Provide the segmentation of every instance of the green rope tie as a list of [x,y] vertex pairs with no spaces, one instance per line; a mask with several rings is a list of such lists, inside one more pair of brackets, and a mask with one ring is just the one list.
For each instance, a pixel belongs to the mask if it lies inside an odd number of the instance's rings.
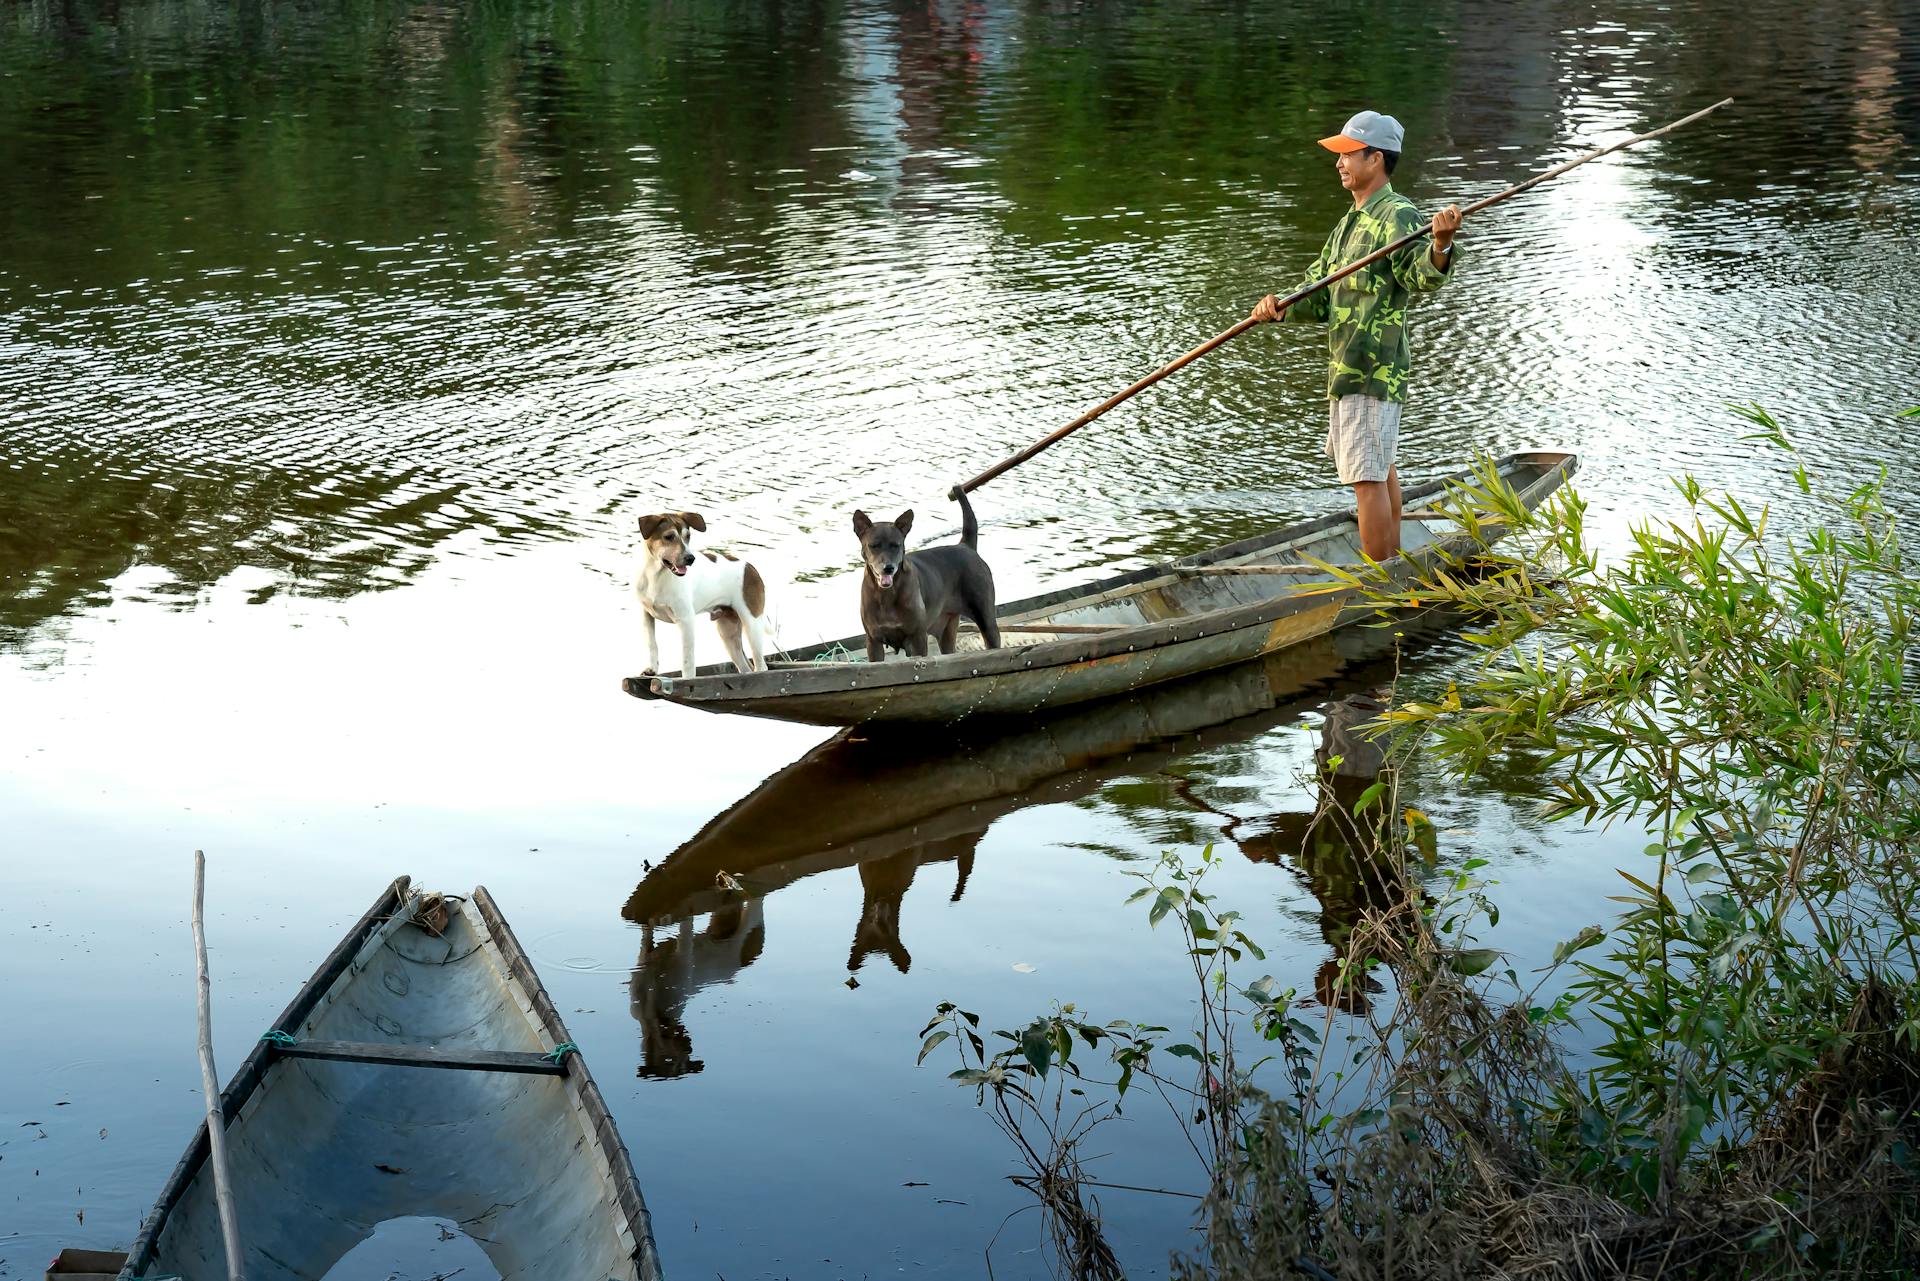
[[577,1045],[569,1040],[559,1044],[542,1056],[558,1065],[562,1063],[567,1055],[580,1053]]
[[297,1043],[296,1038],[287,1032],[277,1029],[268,1031],[259,1038],[261,1042],[267,1043],[279,1047],[291,1047]]

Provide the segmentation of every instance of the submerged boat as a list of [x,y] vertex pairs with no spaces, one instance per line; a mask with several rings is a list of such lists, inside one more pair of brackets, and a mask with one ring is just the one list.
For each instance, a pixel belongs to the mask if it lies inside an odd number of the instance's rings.
[[[700,667],[694,676],[642,675],[622,682],[629,695],[706,709],[833,726],[897,722],[950,723],[967,719],[1020,716],[1108,697],[1258,658],[1367,618],[1375,609],[1322,565],[1348,565],[1361,561],[1355,516],[1343,510],[1163,564],[998,606],[1003,648],[984,650],[978,635],[963,627],[958,653],[867,663],[864,639],[857,635],[794,650],[762,672],[740,673],[727,662]],[[1401,555],[1383,568],[1394,582],[1405,582],[1442,554],[1466,554],[1479,542],[1437,507],[1452,485],[1472,483],[1477,475],[1465,471],[1404,488]],[[1507,455],[1493,466],[1530,511],[1561,485],[1579,466],[1573,453],[1534,451]],[[1500,534],[1498,523],[1481,526],[1481,538]]]
[[[484,887],[465,898],[421,893],[397,879],[338,945],[243,1063],[223,1093],[229,1173],[249,1281],[313,1281],[384,1222],[414,1216],[452,1220],[483,1250],[504,1281],[658,1281],[660,1270],[649,1220],[629,1157],[589,1071],[523,951]],[[203,1122],[144,1224],[118,1276],[124,1279],[228,1276]]]

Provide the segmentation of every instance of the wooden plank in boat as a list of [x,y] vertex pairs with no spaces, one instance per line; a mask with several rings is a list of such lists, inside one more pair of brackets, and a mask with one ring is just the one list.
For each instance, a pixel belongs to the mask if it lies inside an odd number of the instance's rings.
[[1325,574],[1329,572],[1319,566],[1309,565],[1250,565],[1223,565],[1182,567],[1179,572],[1184,575],[1294,575]]
[[442,1048],[431,1046],[331,1040],[304,1040],[290,1045],[276,1044],[276,1054],[285,1057],[385,1065],[563,1076],[568,1072],[563,1063],[540,1053]]
[[1138,624],[1080,624],[1058,623],[1001,623],[999,629],[1003,632],[1059,634],[1099,634],[1126,629]]

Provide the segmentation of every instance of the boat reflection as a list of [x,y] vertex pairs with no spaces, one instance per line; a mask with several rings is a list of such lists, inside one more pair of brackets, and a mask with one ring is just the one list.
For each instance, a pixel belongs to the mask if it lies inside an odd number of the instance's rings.
[[[623,907],[623,917],[641,927],[642,948],[631,978],[632,1011],[641,1026],[642,1076],[670,1077],[701,1070],[682,1016],[687,1000],[704,986],[729,981],[761,955],[765,933],[761,909],[763,898],[812,875],[856,866],[864,894],[847,961],[850,974],[879,956],[904,973],[913,961],[901,931],[902,902],[924,866],[952,862],[951,902],[964,895],[979,842],[997,819],[1027,807],[1080,799],[1116,778],[1157,773],[1188,753],[1243,741],[1322,708],[1329,696],[1370,689],[1391,676],[1392,631],[1361,626],[1230,669],[1138,692],[1127,698],[1037,718],[1013,734],[845,731],[773,775],[650,870]],[[1328,931],[1349,930],[1373,891],[1311,814],[1281,814],[1241,835],[1245,822],[1195,803],[1230,820],[1228,834],[1251,859],[1294,864],[1327,909]],[[1397,627],[1404,644],[1415,644],[1444,628],[1444,619]],[[1360,789],[1366,782],[1329,775],[1333,802]]]

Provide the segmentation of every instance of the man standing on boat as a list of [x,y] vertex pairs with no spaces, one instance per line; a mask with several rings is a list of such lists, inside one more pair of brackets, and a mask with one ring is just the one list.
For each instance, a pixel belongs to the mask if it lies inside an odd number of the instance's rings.
[[[1341,482],[1353,486],[1361,547],[1369,558],[1381,562],[1399,553],[1401,498],[1395,459],[1410,363],[1406,313],[1411,294],[1436,291],[1449,277],[1461,214],[1452,204],[1433,217],[1431,243],[1416,242],[1285,309],[1269,294],[1253,308],[1253,319],[1313,321],[1328,324],[1330,425],[1324,451],[1335,460]],[[1372,111],[1361,111],[1320,145],[1335,153],[1340,184],[1353,195],[1354,208],[1341,217],[1302,282],[1303,287],[1420,228],[1422,221],[1411,201],[1393,190],[1389,180],[1400,156],[1405,132],[1397,119]]]

